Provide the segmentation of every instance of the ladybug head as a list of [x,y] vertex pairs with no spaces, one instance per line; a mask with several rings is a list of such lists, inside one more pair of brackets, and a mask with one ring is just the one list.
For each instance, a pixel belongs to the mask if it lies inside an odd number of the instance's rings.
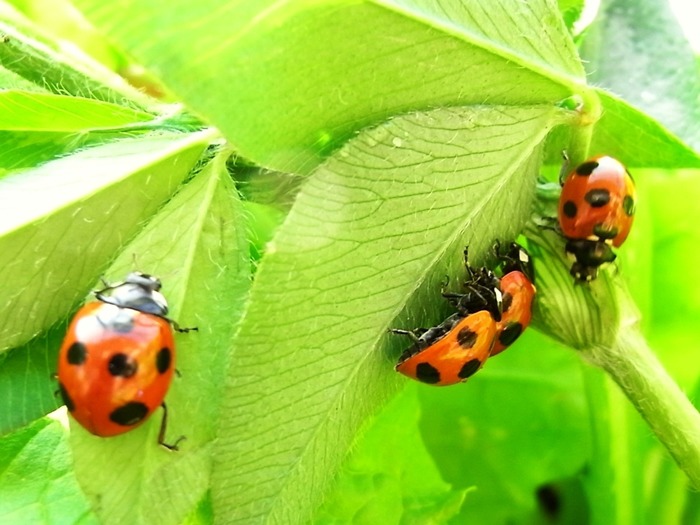
[[512,271],[518,271],[522,273],[534,284],[535,278],[534,265],[531,257],[524,247],[515,242],[511,242],[505,254],[499,256],[500,261],[499,265],[504,276]]
[[149,314],[165,317],[168,312],[168,306],[165,297],[160,293],[161,283],[159,279],[153,276],[139,272],[131,272],[122,282],[111,285],[95,293],[98,300],[124,308],[128,308]]
[[140,286],[148,290],[154,291],[158,292],[161,288],[161,281],[157,277],[147,274],[140,272],[132,272],[125,277],[124,283],[132,284]]
[[570,270],[571,275],[581,282],[588,282],[595,279],[598,272],[598,268],[604,264],[614,262],[616,255],[608,243],[600,241],[585,239],[568,239],[566,246],[566,251],[574,255],[575,261]]

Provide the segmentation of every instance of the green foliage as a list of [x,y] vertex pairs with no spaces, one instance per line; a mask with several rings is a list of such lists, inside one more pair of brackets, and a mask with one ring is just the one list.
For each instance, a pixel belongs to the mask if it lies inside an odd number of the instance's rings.
[[11,433],[6,433],[0,441],[0,487],[3,497],[0,501],[0,514],[6,523],[72,523],[84,525],[99,523],[79,489],[71,464],[71,453],[66,438],[66,433],[59,423],[46,418],[42,418],[23,428]]
[[[628,21],[625,1],[613,2],[580,40],[588,63],[581,61],[570,32],[584,4],[579,1],[434,2],[419,0],[357,0],[140,2],[134,0],[55,2],[47,18],[45,0],[0,2],[0,334],[0,523],[208,523],[424,524],[428,523],[605,524],[694,522],[700,506],[683,473],[649,432],[647,422],[694,481],[693,451],[674,447],[673,427],[658,431],[659,422],[694,423],[659,364],[646,358],[646,341],[620,328],[633,326],[638,315],[661,360],[686,390],[700,389],[695,326],[686,320],[699,312],[686,270],[696,257],[700,155],[692,149],[700,130],[694,111],[699,71],[681,41],[652,55],[640,53],[677,29],[653,0]],[[68,319],[102,277],[117,282],[134,267],[161,277],[174,320],[200,331],[177,335],[177,376],[168,395],[168,439],[187,436],[178,453],[156,446],[160,413],[135,431],[107,439],[92,436],[71,420],[70,432],[42,417],[61,404],[54,395],[56,356]],[[406,341],[386,333],[391,327],[433,326],[450,311],[438,292],[447,275],[455,283],[464,273],[461,253],[466,244],[475,263],[487,262],[494,239],[511,240],[524,233],[536,260],[538,295],[533,326],[518,343],[464,385],[441,389],[410,383],[392,368]],[[557,197],[537,185],[539,176],[557,171],[564,148],[575,161],[590,153],[612,153],[631,167],[639,186],[639,216],[617,264],[590,286],[573,286],[560,236],[540,227]],[[152,98],[123,80],[134,61],[151,69],[144,77],[148,94],[166,93],[171,104]],[[640,75],[623,90],[620,79],[646,59],[661,75]],[[608,349],[621,350],[633,343],[635,358],[612,366]],[[650,406],[639,396],[636,364],[652,385]],[[664,104],[645,105],[636,87],[650,91]],[[629,22],[632,42],[621,41],[616,27]],[[676,88],[666,89],[662,72],[673,69]],[[593,64],[597,88],[586,84],[586,64]],[[85,51],[68,50],[56,38],[70,38]],[[615,48],[619,70],[600,50]],[[673,402],[656,404],[660,389]]]

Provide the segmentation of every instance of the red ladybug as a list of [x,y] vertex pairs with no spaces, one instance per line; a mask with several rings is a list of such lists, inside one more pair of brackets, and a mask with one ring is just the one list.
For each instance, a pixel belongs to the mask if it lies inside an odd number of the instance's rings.
[[495,249],[502,278],[486,267],[475,268],[468,262],[468,248],[463,251],[467,278],[463,285],[463,293],[446,293],[443,288],[442,294],[457,311],[437,326],[428,329],[422,328],[414,330],[391,330],[391,332],[410,337],[414,344],[403,352],[396,366],[396,371],[421,382],[441,386],[452,385],[466,380],[482,367],[488,357],[500,352],[514,342],[530,323],[532,303],[535,295],[534,270],[531,258],[525,249],[516,243],[511,243],[505,255],[500,254],[500,246],[496,244]]
[[569,174],[564,180],[558,208],[558,216],[560,228],[567,241],[566,250],[574,255],[576,260],[570,272],[578,281],[589,281],[595,279],[599,266],[615,260],[616,256],[610,246],[619,247],[625,241],[633,223],[636,205],[636,192],[633,178],[625,167],[617,160],[608,156],[599,156],[586,161]]
[[396,366],[396,370],[404,375],[422,382],[438,386],[446,386],[465,381],[479,370],[489,356],[496,334],[496,324],[491,314],[486,309],[464,316],[459,313],[453,314],[438,326],[428,329],[406,330],[392,330],[392,332],[410,337],[414,344],[403,353]]
[[178,332],[197,329],[181,329],[167,317],[168,307],[164,296],[160,293],[161,283],[158,278],[134,271],[122,282],[110,285],[95,293],[97,301],[89,302],[78,311],[71,323],[59,353],[58,376],[60,393],[71,415],[88,431],[99,436],[113,436],[127,432],[143,424],[160,405],[164,408],[158,442],[170,450],[177,450],[177,442],[173,445],[164,442],[167,419],[167,410],[164,399],[172,379],[175,366],[175,346],[171,324]]
[[[490,357],[495,356],[513,344],[529,324],[532,316],[532,306],[536,292],[534,281],[534,268],[532,260],[525,248],[516,243],[511,243],[505,255],[499,256],[501,260],[499,266],[504,275],[500,280],[500,290],[502,295],[501,310],[501,319],[497,323],[497,332],[495,342]],[[500,251],[497,246],[496,252]]]

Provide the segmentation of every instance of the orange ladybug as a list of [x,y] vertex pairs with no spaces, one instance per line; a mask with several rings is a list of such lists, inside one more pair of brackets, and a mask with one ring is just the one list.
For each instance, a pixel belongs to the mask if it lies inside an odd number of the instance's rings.
[[619,247],[624,243],[632,227],[636,206],[636,190],[632,176],[622,163],[609,156],[596,156],[581,164],[562,181],[562,189],[558,206],[558,216],[561,232],[567,240],[566,251],[574,255],[576,260],[571,269],[571,274],[579,281],[589,281],[596,278],[598,269],[602,264],[615,261],[616,256],[610,246]]
[[167,317],[168,307],[164,296],[160,293],[161,283],[157,277],[134,271],[128,275],[123,282],[109,285],[94,293],[97,300],[85,304],[73,318],[59,352],[58,374],[59,390],[65,404],[73,418],[92,434],[105,437],[125,433],[144,423],[157,408],[162,406],[163,412],[158,442],[168,449],[177,450],[178,441],[171,445],[164,441],[167,422],[167,410],[164,400],[175,370],[175,346],[172,329],[185,332],[196,328],[181,329]]
[[496,324],[491,314],[484,309],[465,317],[458,313],[452,315],[439,325],[429,329],[405,330],[394,329],[392,332],[410,337],[413,341],[413,345],[403,352],[395,369],[402,374],[422,382],[438,386],[446,386],[465,381],[479,370],[490,354],[496,336]]

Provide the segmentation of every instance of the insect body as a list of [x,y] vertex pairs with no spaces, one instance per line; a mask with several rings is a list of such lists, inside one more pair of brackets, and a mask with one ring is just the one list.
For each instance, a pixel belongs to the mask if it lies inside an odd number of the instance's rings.
[[464,381],[478,371],[490,354],[496,332],[496,324],[489,312],[482,310],[464,317],[458,313],[452,315],[439,325],[430,329],[420,329],[413,331],[393,330],[394,333],[406,335],[412,338],[414,342],[401,356],[396,367],[397,371],[407,376],[422,382],[440,386],[450,385]]
[[532,303],[535,294],[533,265],[527,251],[516,243],[511,243],[505,254],[500,255],[498,244],[495,249],[502,278],[486,267],[473,268],[468,261],[468,250],[463,251],[467,276],[461,293],[446,293],[443,288],[442,294],[457,311],[437,326],[428,329],[422,328],[414,330],[391,330],[392,332],[410,337],[414,343],[400,356],[396,369],[400,373],[422,382],[440,386],[450,385],[465,381],[480,369],[488,357],[503,350],[515,341],[530,322]]
[[111,285],[95,293],[97,300],[86,304],[77,313],[71,323],[59,353],[58,376],[60,393],[71,415],[85,428],[93,434],[104,437],[117,435],[138,427],[161,405],[164,411],[158,442],[168,448],[177,450],[177,443],[170,445],[164,442],[167,414],[164,398],[170,385],[175,367],[175,346],[171,324],[180,332],[194,329],[179,329],[175,323],[166,317],[168,310],[167,302],[160,292],[161,284],[156,277],[134,271],[123,282]]
[[597,156],[580,165],[563,180],[558,209],[559,225],[563,235],[567,239],[566,250],[576,258],[570,273],[579,281],[589,281],[596,278],[598,269],[602,264],[615,261],[616,256],[610,246],[619,247],[625,241],[633,223],[636,205],[636,192],[633,179],[625,167],[617,160],[608,156]]

